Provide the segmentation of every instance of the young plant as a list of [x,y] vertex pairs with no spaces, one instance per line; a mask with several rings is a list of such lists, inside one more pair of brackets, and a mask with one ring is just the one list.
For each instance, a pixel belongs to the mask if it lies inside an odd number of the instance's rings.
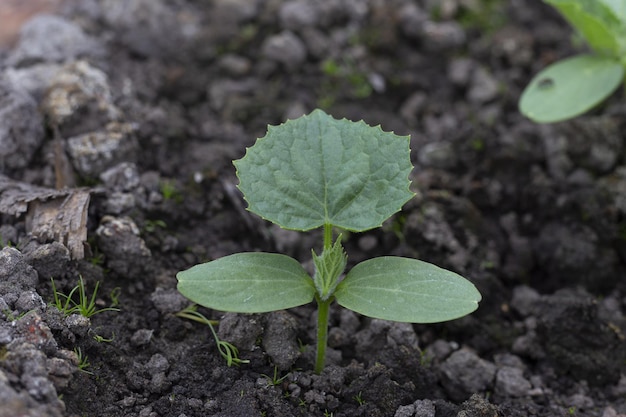
[[197,311],[197,305],[193,304],[175,314],[177,317],[184,318],[208,325],[216,343],[216,345],[221,356],[226,360],[227,366],[237,365],[250,362],[247,360],[238,359],[238,349],[233,345],[220,339],[213,326],[216,322],[208,319],[204,315]]
[[543,0],[556,8],[564,17],[583,37],[595,53],[583,54],[554,63],[537,74],[522,93],[519,103],[520,112],[537,123],[549,123],[561,121],[581,115],[605,99],[615,91],[621,83],[625,83],[626,63],[626,0]]
[[[99,309],[96,306],[96,298],[100,282],[97,282],[91,297],[88,298],[82,276],[79,276],[78,284],[66,295],[57,290],[54,280],[51,277],[51,282],[54,300],[53,305],[67,316],[77,313],[87,318],[89,318],[97,314],[108,311],[120,311],[118,308],[110,307]],[[78,293],[78,302],[74,300],[75,293]]]
[[341,234],[334,241],[333,227],[358,232],[378,227],[414,195],[410,190],[408,177],[412,167],[409,156],[409,137],[383,132],[380,127],[371,127],[360,121],[336,120],[319,109],[310,114],[277,126],[269,126],[267,134],[248,150],[243,158],[234,162],[242,191],[248,204],[248,210],[286,229],[301,231],[323,228],[323,249],[320,255],[312,251],[315,272],[312,278],[297,260],[281,254],[253,252],[233,254],[177,273],[179,291],[194,302],[216,310],[245,313],[260,313],[295,307],[315,300],[318,305],[317,353],[315,371],[320,374],[324,367],[327,338],[329,308],[333,301],[346,308],[371,317],[402,322],[430,323],[456,319],[475,310],[481,297],[473,284],[456,274],[420,260],[397,257],[383,257],[367,260],[355,266],[343,277],[347,256],[341,243]]

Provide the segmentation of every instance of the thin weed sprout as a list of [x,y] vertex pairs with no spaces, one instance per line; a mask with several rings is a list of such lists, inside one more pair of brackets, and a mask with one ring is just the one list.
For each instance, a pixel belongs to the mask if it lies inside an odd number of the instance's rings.
[[204,315],[197,311],[198,305],[193,304],[175,314],[178,317],[191,320],[208,325],[220,354],[226,361],[228,367],[233,365],[238,366],[241,364],[249,363],[249,360],[243,360],[238,357],[239,353],[237,347],[228,342],[221,340],[217,334],[213,325],[219,322],[215,320],[210,320]]
[[[120,311],[120,309],[113,307],[109,307],[98,309],[96,305],[96,298],[100,283],[98,281],[90,298],[87,295],[83,277],[79,275],[79,280],[76,286],[66,295],[57,290],[53,277],[51,281],[54,299],[52,305],[54,306],[66,316],[76,313],[88,318],[100,313],[108,311]],[[77,292],[79,301],[78,302],[73,298]]]

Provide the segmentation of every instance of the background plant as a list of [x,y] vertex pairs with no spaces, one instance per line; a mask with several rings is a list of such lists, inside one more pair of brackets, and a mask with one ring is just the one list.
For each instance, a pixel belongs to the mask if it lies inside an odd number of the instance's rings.
[[555,7],[586,41],[593,51],[593,54],[583,54],[554,63],[537,74],[525,89],[520,97],[519,106],[521,113],[537,123],[551,123],[573,118],[587,111],[601,102],[614,92],[620,84],[625,83],[626,63],[626,0],[543,0],[547,3]]
[[267,134],[248,150],[243,158],[234,162],[240,182],[239,187],[248,203],[248,209],[285,229],[306,231],[322,227],[323,231],[323,249],[320,255],[312,251],[315,272],[312,278],[297,260],[281,254],[253,252],[236,254],[198,265],[177,274],[179,291],[194,302],[218,310],[245,313],[260,313],[300,306],[316,300],[318,307],[317,353],[315,371],[320,373],[324,366],[330,305],[335,301],[344,307],[371,317],[395,321],[429,323],[455,319],[476,310],[481,296],[472,284],[457,274],[419,260],[397,257],[383,257],[367,260],[355,266],[343,277],[347,262],[347,256],[341,243],[341,235],[334,239],[333,228],[359,232],[378,227],[412,197],[408,177],[412,169],[409,154],[409,138],[382,131],[380,127],[371,127],[360,121],[337,120],[318,109],[310,114],[277,126],[269,126]]
[[[56,289],[54,279],[50,279],[53,291],[53,305],[67,316],[76,313],[80,314],[85,317],[89,318],[96,314],[108,311],[120,311],[118,308],[110,307],[98,309],[96,305],[96,298],[100,283],[97,282],[90,298],[87,295],[85,285],[82,276],[79,276],[79,280],[76,286],[66,295]],[[110,293],[113,297],[115,293],[114,304],[117,305],[117,298],[119,294],[116,289]],[[78,301],[75,300],[76,293],[78,296]]]

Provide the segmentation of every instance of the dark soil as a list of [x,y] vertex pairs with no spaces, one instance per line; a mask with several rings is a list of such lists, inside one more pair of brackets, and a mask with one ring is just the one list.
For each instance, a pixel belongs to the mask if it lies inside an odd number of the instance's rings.
[[[0,193],[2,250],[0,260],[0,416],[181,417],[220,416],[593,416],[626,416],[626,109],[623,90],[591,113],[570,122],[540,126],[521,117],[515,104],[530,76],[549,63],[576,52],[570,29],[553,10],[538,1],[319,0],[176,0],[67,1],[55,13],[26,22],[17,44],[0,51],[0,172],[5,176]],[[190,303],[176,291],[176,272],[237,251],[284,252],[310,266],[310,247],[319,249],[320,234],[282,231],[246,212],[232,165],[267,127],[321,108],[337,118],[360,120],[411,137],[414,198],[380,230],[347,236],[349,266],[372,256],[397,255],[418,258],[458,272],[473,282],[484,296],[478,311],[462,319],[434,325],[410,325],[366,318],[333,305],[327,369],[319,376],[312,372],[315,341],[315,306],[259,315],[227,314],[200,308],[200,313],[219,321],[219,337],[238,346],[243,365],[229,367],[219,353],[208,326],[175,316]],[[35,228],[31,218],[49,200],[89,190],[90,200],[67,239]],[[103,311],[88,319],[76,313],[66,316],[53,305],[52,277],[58,291],[68,295],[81,276],[89,297],[97,284],[96,308],[117,307],[120,311]],[[88,233],[85,247],[75,245],[81,216]],[[16,180],[27,193],[16,196]]]

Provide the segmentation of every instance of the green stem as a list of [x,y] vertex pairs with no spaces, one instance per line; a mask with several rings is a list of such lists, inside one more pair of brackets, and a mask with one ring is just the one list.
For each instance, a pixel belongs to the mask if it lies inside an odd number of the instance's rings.
[[330,297],[328,300],[322,301],[316,296],[318,304],[317,331],[317,347],[315,368],[314,370],[316,374],[320,374],[324,370],[328,333],[328,325],[329,307],[332,301],[333,297]]
[[324,224],[324,249],[329,249],[332,245],[332,239],[333,235],[332,230],[332,225],[330,224]]

